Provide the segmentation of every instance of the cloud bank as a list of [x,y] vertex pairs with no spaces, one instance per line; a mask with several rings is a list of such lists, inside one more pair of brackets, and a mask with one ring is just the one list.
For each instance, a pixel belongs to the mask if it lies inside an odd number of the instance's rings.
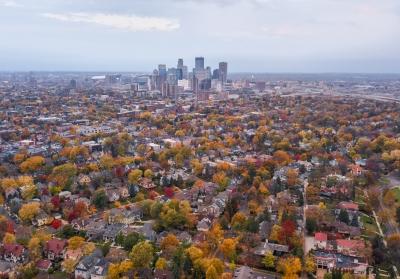
[[136,32],[143,31],[172,31],[180,28],[180,24],[177,19],[173,19],[158,17],[145,17],[133,15],[105,14],[103,13],[45,13],[41,15],[47,18],[56,20],[60,21],[80,23],[88,23],[100,25],[118,29]]
[[3,0],[5,1],[0,1],[0,6],[2,6],[10,8],[19,8],[23,7],[23,5],[16,2],[12,0]]

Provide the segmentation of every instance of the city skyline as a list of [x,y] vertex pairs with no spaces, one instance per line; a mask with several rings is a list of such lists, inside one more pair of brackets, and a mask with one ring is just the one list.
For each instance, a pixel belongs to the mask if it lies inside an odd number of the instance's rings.
[[400,73],[399,37],[400,2],[392,0],[375,1],[295,0],[276,1],[272,0],[203,1],[183,0],[120,1],[112,4],[102,0],[82,1],[58,1],[39,0],[34,2],[23,0],[1,0],[0,5],[0,28],[5,39],[0,41],[0,71],[143,71],[150,72],[155,64],[176,65],[175,57],[181,57],[186,61],[192,61],[192,57],[203,56],[207,59],[206,65],[216,65],[221,61],[230,61],[230,72],[289,73]]

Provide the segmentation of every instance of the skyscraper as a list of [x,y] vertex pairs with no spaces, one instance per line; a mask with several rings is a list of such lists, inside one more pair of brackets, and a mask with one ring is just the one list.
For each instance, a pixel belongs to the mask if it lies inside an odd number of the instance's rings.
[[195,69],[198,70],[203,70],[204,68],[204,57],[196,57],[195,60]]
[[222,83],[226,83],[227,79],[228,71],[228,63],[226,62],[220,62],[219,65],[219,78]]
[[177,76],[177,80],[182,80],[184,75],[184,68],[183,59],[181,58],[179,59],[178,59],[176,75]]
[[212,77],[212,79],[216,79],[219,80],[219,69],[214,69]]
[[183,79],[188,79],[189,78],[188,75],[188,67],[184,65],[182,69],[182,75]]
[[167,75],[167,68],[165,64],[159,64],[158,67],[159,76],[162,77],[166,77]]
[[182,58],[178,59],[178,62],[177,67],[178,69],[182,69],[184,65],[183,63],[184,63]]
[[158,89],[161,89],[163,84],[166,82],[167,78],[167,68],[165,64],[160,64],[158,67],[158,80],[157,85]]

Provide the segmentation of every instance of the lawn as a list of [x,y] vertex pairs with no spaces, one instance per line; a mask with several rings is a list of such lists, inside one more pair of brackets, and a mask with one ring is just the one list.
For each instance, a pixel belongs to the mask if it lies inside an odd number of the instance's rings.
[[394,188],[390,190],[390,191],[394,193],[396,198],[397,203],[400,203],[400,188],[398,187],[396,188]]
[[365,234],[366,235],[369,237],[372,237],[378,234],[378,229],[375,221],[373,217],[363,214],[362,213],[360,219],[363,225]]
[[361,189],[357,188],[356,189],[355,202],[361,205],[361,204],[365,204],[365,199],[366,199],[364,195],[364,193]]
[[381,178],[380,178],[379,182],[382,184],[387,185],[391,182],[390,181],[388,178],[384,177],[383,177]]

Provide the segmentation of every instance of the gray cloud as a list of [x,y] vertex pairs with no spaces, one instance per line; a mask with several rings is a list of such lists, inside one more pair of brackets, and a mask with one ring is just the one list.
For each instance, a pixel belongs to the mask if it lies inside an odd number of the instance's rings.
[[178,19],[172,19],[157,17],[144,17],[133,15],[108,14],[98,13],[45,13],[41,16],[51,19],[62,21],[80,23],[88,23],[101,25],[109,27],[131,31],[172,31],[178,29],[180,26]]

